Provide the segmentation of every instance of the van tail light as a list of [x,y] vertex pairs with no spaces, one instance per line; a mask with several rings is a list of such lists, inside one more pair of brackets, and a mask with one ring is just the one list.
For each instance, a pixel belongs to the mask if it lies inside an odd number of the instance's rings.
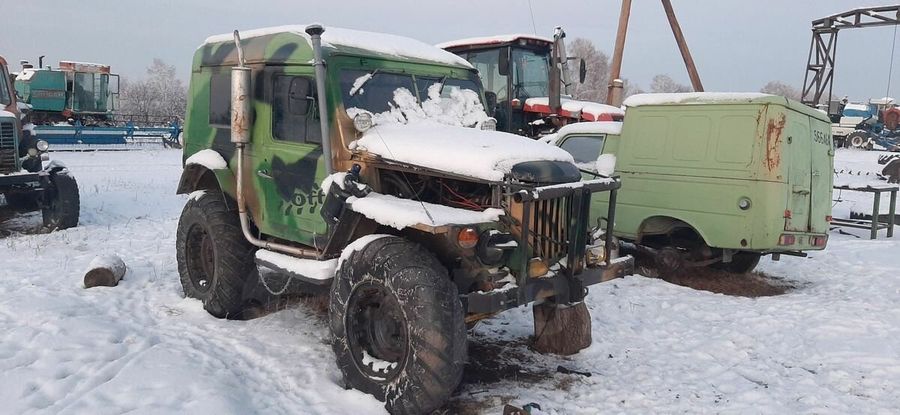
[[816,236],[810,239],[812,239],[812,245],[818,247],[822,247],[826,246],[828,237],[826,236]]
[[782,234],[779,239],[778,244],[779,245],[784,246],[791,245],[795,244],[797,238],[793,235],[787,234]]
[[827,215],[825,218],[826,222],[830,223],[834,220],[833,219],[832,215]]
[[788,209],[787,208],[784,212],[784,216],[783,217],[788,219],[792,218],[792,211]]

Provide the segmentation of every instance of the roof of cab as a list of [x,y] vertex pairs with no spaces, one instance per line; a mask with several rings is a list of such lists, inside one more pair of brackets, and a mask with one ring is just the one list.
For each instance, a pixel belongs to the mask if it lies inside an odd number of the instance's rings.
[[671,105],[729,104],[769,104],[780,105],[830,123],[827,114],[796,101],[781,96],[762,93],[707,92],[692,92],[690,93],[663,93],[637,94],[626,98],[623,104],[628,108],[646,106]]
[[527,34],[506,34],[493,36],[467,38],[449,41],[437,44],[435,46],[442,49],[453,48],[464,46],[481,46],[494,45],[517,42],[520,39],[532,40],[552,44],[553,40],[545,37]]
[[[339,54],[379,58],[416,63],[435,64],[468,69],[472,69],[471,64],[458,56],[417,40],[400,36],[326,26],[322,38],[323,53],[327,56]],[[247,63],[283,63],[312,64],[313,54],[310,36],[304,32],[307,25],[290,25],[250,30],[240,31],[241,42]],[[195,70],[200,66],[232,66],[237,64],[237,56],[232,33],[210,36],[195,52],[194,65]]]

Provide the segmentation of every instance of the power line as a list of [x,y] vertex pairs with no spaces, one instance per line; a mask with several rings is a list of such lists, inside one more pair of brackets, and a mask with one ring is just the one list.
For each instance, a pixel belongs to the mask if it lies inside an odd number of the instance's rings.
[[535,23],[533,10],[531,0],[528,0],[528,4],[530,13],[533,30],[533,35],[537,35],[536,27]]

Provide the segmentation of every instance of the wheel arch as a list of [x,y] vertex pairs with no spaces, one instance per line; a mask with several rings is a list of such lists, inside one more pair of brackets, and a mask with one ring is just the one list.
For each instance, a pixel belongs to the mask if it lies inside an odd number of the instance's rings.
[[211,190],[220,191],[228,195],[233,197],[236,191],[235,180],[232,172],[228,169],[212,169],[200,164],[187,164],[184,168],[175,194],[187,194],[199,190]]
[[708,240],[706,235],[697,227],[685,220],[671,216],[659,215],[644,218],[638,229],[637,234],[637,242],[641,243],[646,236],[669,235],[674,231],[681,229],[687,229],[694,233],[704,241]]

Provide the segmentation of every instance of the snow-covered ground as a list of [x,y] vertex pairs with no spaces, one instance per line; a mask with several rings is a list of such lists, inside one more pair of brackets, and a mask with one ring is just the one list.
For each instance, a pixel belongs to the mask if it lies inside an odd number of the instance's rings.
[[[182,298],[175,262],[174,241],[177,219],[186,197],[173,195],[181,168],[179,151],[164,150],[108,153],[55,153],[52,157],[65,161],[80,181],[83,223],[77,228],[45,235],[27,232],[40,224],[39,215],[16,218],[0,226],[12,235],[0,236],[0,413],[214,413],[218,414],[381,413],[381,404],[367,395],[342,388],[330,348],[324,315],[304,303],[250,321],[219,321],[203,311],[200,302]],[[470,345],[472,366],[465,384],[445,411],[499,413],[503,404],[539,403],[545,413],[895,413],[900,404],[900,280],[899,239],[866,240],[867,232],[851,230],[849,235],[832,232],[828,249],[805,258],[784,257],[779,263],[764,259],[760,269],[797,287],[778,297],[742,298],[699,291],[636,275],[593,287],[587,301],[593,317],[593,346],[571,358],[536,355],[525,347],[532,328],[529,308],[515,309],[474,328]],[[119,287],[82,289],[83,272],[95,254],[118,253],[130,267]],[[875,152],[838,150],[836,167],[879,172]],[[869,208],[868,195],[851,196],[844,192],[834,214]],[[559,373],[558,366],[592,375]]]

